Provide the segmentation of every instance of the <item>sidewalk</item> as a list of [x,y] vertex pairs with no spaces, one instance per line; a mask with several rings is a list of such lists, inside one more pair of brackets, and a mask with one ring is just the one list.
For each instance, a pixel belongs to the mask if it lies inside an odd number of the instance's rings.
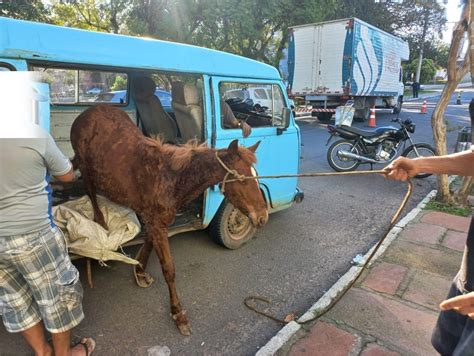
[[438,305],[445,297],[460,265],[470,219],[434,211],[422,210],[413,220],[404,227],[382,256],[377,259],[354,287],[339,302],[328,314],[315,323],[304,325],[277,351],[276,355],[345,355],[376,356],[415,355],[437,355],[430,342],[431,333],[437,319]]

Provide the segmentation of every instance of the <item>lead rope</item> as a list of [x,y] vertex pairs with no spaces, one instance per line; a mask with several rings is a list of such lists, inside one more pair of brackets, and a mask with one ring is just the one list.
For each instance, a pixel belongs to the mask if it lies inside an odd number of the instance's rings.
[[[215,155],[218,161],[221,165],[227,172],[223,179],[221,188],[221,192],[224,193],[225,191],[225,186],[227,182],[244,181],[242,180],[254,178],[252,175],[252,177],[248,177],[244,175],[239,174],[236,169],[231,169],[222,161],[218,155],[217,151]],[[228,180],[229,175],[235,176],[237,178],[229,180]]]
[[[305,321],[301,322],[295,321],[299,324],[306,324],[317,320],[331,310],[354,285],[369,265],[371,261],[378,251],[390,232],[397,222],[411,195],[413,190],[413,184],[411,180],[407,180],[407,190],[401,203],[391,220],[390,224],[382,238],[379,240],[353,280],[324,308],[318,312],[315,316]],[[260,176],[248,176],[242,175],[226,166],[222,160],[218,156],[216,151],[216,157],[218,161],[227,172],[223,179],[221,191],[224,193],[226,183],[254,179],[271,179],[297,177],[301,178],[348,175],[377,174],[387,175],[390,171],[386,169],[381,170],[338,172],[312,173]],[[280,319],[266,312],[259,310],[254,306],[249,304],[250,301],[259,301],[270,304],[271,300],[258,296],[249,296],[244,299],[244,305],[255,312],[279,323],[286,324],[293,320]],[[230,175],[237,177],[232,179],[228,179]]]

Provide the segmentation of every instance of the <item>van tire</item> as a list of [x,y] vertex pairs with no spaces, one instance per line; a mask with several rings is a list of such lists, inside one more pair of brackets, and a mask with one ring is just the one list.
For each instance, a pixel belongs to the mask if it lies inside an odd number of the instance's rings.
[[208,229],[209,234],[216,243],[233,250],[239,248],[252,239],[256,232],[256,228],[251,224],[250,220],[231,204],[231,203],[224,201],[221,205],[215,216],[211,222]]

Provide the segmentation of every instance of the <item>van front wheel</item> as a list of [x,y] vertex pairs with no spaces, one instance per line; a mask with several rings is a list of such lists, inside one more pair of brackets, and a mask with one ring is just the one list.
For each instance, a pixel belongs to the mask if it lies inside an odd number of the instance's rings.
[[229,249],[237,249],[241,247],[255,235],[256,229],[251,223],[248,217],[243,214],[230,203],[228,202],[224,202],[219,209],[209,226],[208,230],[210,235],[215,242]]

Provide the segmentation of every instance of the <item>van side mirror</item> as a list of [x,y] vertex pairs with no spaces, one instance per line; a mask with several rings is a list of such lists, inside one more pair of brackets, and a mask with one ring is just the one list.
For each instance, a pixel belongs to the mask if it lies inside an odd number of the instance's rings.
[[292,109],[284,107],[282,111],[282,119],[281,126],[277,127],[277,135],[280,135],[289,127],[291,114],[291,110]]

